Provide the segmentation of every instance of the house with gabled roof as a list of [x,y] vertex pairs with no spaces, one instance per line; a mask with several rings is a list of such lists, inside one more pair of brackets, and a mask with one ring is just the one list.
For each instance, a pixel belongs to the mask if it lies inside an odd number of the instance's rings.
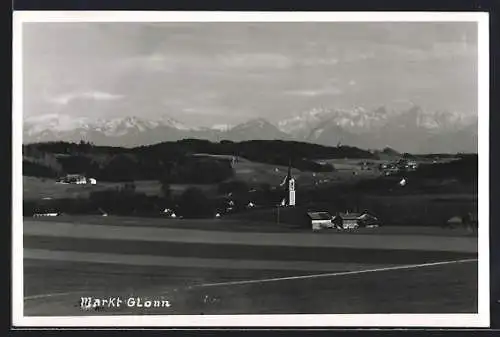
[[310,221],[312,230],[315,231],[320,230],[324,228],[333,228],[332,217],[329,212],[307,212],[307,215]]
[[380,223],[377,217],[374,216],[367,211],[361,213],[355,212],[351,212],[339,213],[334,216],[332,220],[334,224],[338,227],[342,229],[356,229],[360,227],[374,227],[379,226]]

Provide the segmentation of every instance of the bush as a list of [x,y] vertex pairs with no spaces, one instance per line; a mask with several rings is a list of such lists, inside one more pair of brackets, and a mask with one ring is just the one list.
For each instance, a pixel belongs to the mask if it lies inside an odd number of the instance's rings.
[[183,217],[188,218],[197,218],[212,217],[214,214],[214,206],[212,201],[205,195],[201,189],[192,187],[187,189],[180,197],[178,204],[179,206],[179,212]]

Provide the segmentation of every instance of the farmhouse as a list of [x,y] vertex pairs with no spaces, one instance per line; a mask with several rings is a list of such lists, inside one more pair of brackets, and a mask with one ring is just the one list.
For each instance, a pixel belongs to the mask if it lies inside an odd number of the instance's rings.
[[87,180],[85,176],[77,174],[69,174],[64,177],[60,179],[60,182],[70,184],[86,184],[87,182]]
[[473,213],[468,213],[461,216],[457,215],[450,218],[446,221],[446,225],[451,228],[464,226],[468,228],[478,228],[478,221],[477,214]]
[[390,163],[386,164],[382,164],[380,167],[385,176],[388,176],[399,173],[400,172],[400,168],[395,164],[393,163]]
[[460,226],[463,224],[461,216],[454,216],[452,217],[446,221],[446,225],[449,227],[453,227]]
[[320,230],[324,228],[331,228],[333,227],[332,216],[327,212],[307,212],[307,215],[310,221],[311,225],[313,231]]
[[377,227],[379,224],[379,220],[374,216],[370,214],[366,211],[362,213],[350,213],[348,212],[344,213],[340,213],[333,217],[332,222],[338,227],[344,229],[355,229],[361,227]]
[[378,218],[371,214],[367,211],[364,211],[359,217],[359,222],[362,227],[369,227],[367,228],[374,227],[378,227],[380,224],[380,222]]
[[342,213],[338,213],[334,216],[325,211],[320,211],[316,212],[307,212],[307,217],[312,230],[315,231],[327,228],[333,228],[342,230],[351,229],[356,229],[362,227],[370,228],[377,227],[380,225],[379,219],[371,214],[367,211],[360,213],[352,213],[348,212]]
[[413,171],[417,169],[418,168],[418,164],[414,161],[408,161],[406,165],[407,170]]
[[345,212],[347,213],[340,213],[335,216],[332,220],[332,221],[338,225],[343,229],[354,229],[359,228],[360,224],[360,218],[361,214],[359,213],[351,213]]

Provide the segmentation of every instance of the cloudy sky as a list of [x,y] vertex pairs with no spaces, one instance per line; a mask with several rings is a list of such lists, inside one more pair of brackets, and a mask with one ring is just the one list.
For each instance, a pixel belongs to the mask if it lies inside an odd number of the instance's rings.
[[93,117],[136,116],[152,117],[169,115],[184,122],[203,125],[239,122],[254,117],[265,117],[273,121],[318,107],[338,108],[392,106],[412,102],[430,110],[453,110],[465,113],[477,113],[477,29],[475,23],[338,23],[26,23],[23,28],[24,111],[27,116],[54,113]]

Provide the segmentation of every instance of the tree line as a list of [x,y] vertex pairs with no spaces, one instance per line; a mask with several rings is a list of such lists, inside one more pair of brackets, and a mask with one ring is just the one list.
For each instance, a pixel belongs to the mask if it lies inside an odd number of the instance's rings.
[[[83,174],[104,181],[167,180],[173,183],[185,183],[208,184],[221,182],[233,176],[230,156],[241,157],[252,161],[283,166],[289,165],[302,171],[329,172],[334,170],[333,165],[316,162],[320,159],[341,158],[373,158],[372,153],[357,148],[344,146],[336,148],[307,143],[273,140],[275,141],[252,141],[240,142],[222,141],[217,143],[199,139],[188,139],[180,141],[163,143],[129,149],[125,148],[96,146],[87,142],[74,143],[62,142],[52,142],[23,145],[24,166],[23,175],[46,177],[53,177],[65,174]],[[229,158],[204,157],[192,156],[199,153],[217,155],[225,155]]]

